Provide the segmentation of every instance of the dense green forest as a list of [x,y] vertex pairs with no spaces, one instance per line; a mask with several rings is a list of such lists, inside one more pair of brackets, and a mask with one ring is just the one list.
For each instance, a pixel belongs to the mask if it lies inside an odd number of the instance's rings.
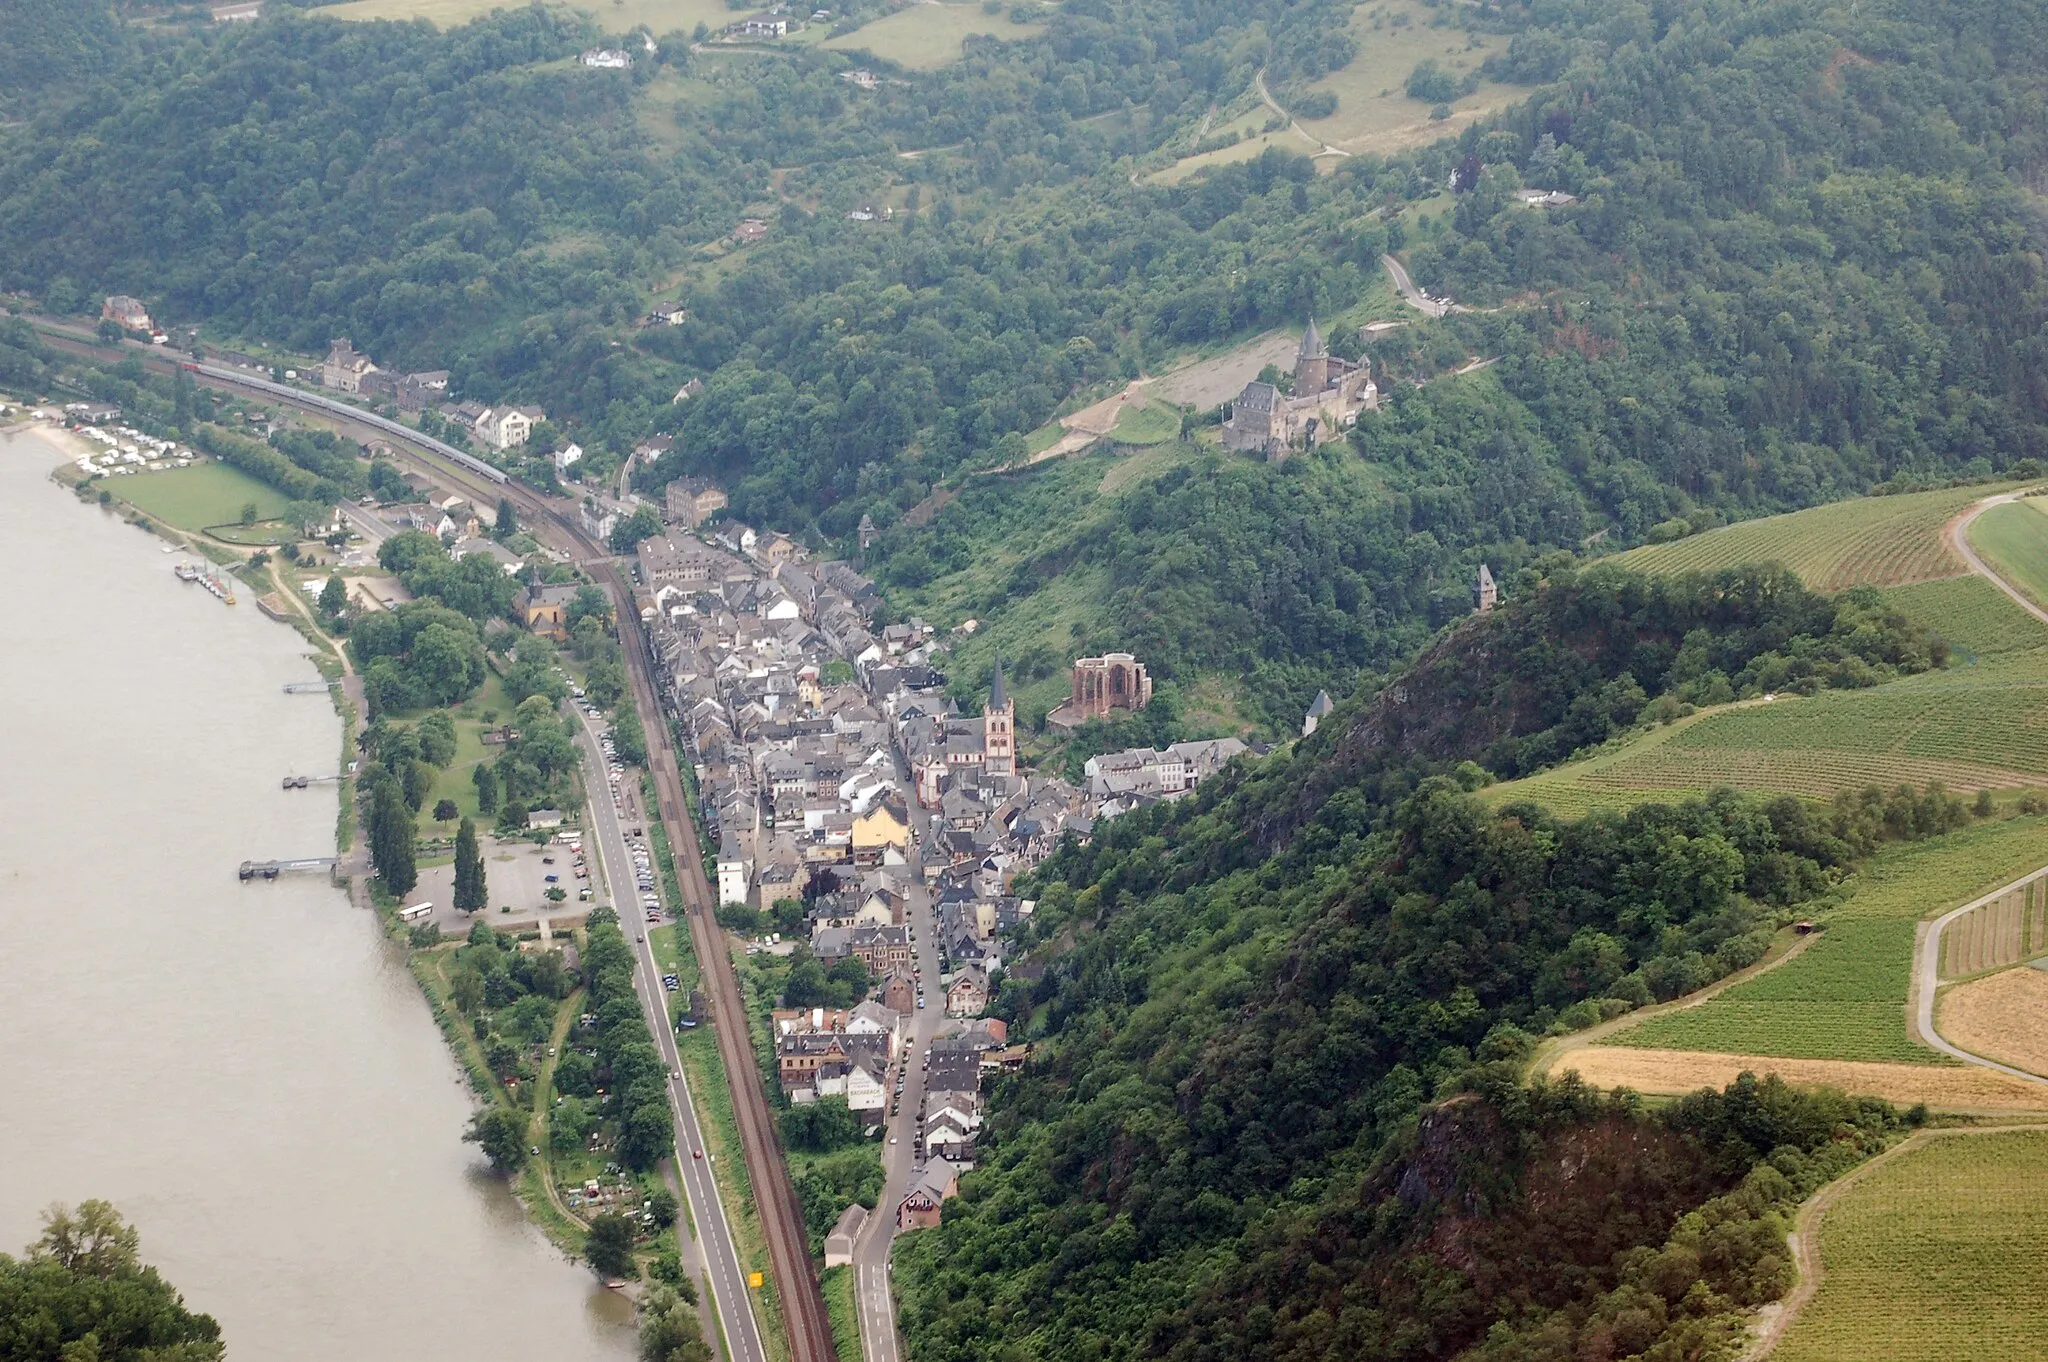
[[[1646,709],[1643,696],[1803,669],[1794,685],[1859,684],[1865,668],[1932,665],[1933,641],[1867,599],[1824,600],[1770,570],[1656,584],[1610,570],[1563,571],[1461,631],[1372,702],[1356,697],[1301,744],[1207,784],[1192,798],[1119,816],[1033,873],[1037,909],[1017,945],[1046,966],[1035,982],[1006,981],[998,1009],[1039,1046],[1029,1067],[996,1087],[978,1169],[938,1231],[908,1239],[898,1258],[909,1332],[919,1358],[1452,1358],[1472,1348],[1501,1359],[1713,1355],[1789,1283],[1784,1217],[1802,1196],[1881,1143],[1898,1118],[1883,1106],[1745,1082],[1646,1116],[1627,1096],[1600,1103],[1570,1085],[1523,1087],[1519,1073],[1536,1039],[1687,993],[1759,959],[1775,929],[1882,842],[1942,835],[1970,820],[1961,802],[1936,790],[1863,791],[1826,807],[1733,793],[1564,821],[1526,802],[1489,811],[1466,792],[1486,778],[1475,757],[1533,765]],[[1437,688],[1484,656],[1516,674],[1500,682]],[[1624,663],[1642,673],[1628,706],[1614,705]],[[1382,707],[1398,693],[1407,727],[1389,733]]]
[[33,111],[41,99],[61,98],[69,83],[89,79],[110,70],[133,42],[132,34],[117,22],[114,6],[102,0],[9,0],[5,43],[0,43],[0,115],[18,116]]
[[0,1357],[15,1362],[76,1362],[81,1358],[108,1362],[216,1362],[225,1355],[220,1329],[212,1317],[188,1310],[178,1292],[139,1257],[139,1236],[108,1202],[88,1199],[74,1210],[55,1205],[44,1215],[44,1231],[19,1259],[0,1252]]

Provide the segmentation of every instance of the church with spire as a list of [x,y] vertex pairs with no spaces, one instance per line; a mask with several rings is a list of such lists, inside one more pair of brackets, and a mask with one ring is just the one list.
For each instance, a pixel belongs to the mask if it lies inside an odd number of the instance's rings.
[[998,656],[979,718],[954,712],[938,717],[928,728],[906,729],[902,738],[918,802],[926,808],[940,808],[950,792],[973,791],[982,797],[999,799],[1014,791],[1020,782],[1017,757],[1016,709]]
[[1336,438],[1355,424],[1361,412],[1377,408],[1379,394],[1368,367],[1331,354],[1312,317],[1298,344],[1290,393],[1273,384],[1254,379],[1231,404],[1222,432],[1227,447],[1258,452],[1277,462],[1292,450]]
[[984,709],[984,766],[991,775],[1012,776],[1016,773],[1015,746],[1015,704],[1006,691],[1000,656],[995,661],[990,693]]

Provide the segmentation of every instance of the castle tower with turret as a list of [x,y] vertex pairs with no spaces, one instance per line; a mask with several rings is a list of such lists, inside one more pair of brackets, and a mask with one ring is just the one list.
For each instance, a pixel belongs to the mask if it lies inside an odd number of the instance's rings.
[[1477,609],[1479,613],[1488,613],[1494,609],[1498,598],[1498,587],[1487,566],[1482,563],[1478,569],[1476,585]]
[[1327,348],[1311,316],[1299,344],[1294,376],[1294,395],[1304,397],[1320,393],[1328,386],[1330,375],[1330,356]]
[[1007,776],[1015,774],[1014,702],[1007,694],[999,655],[996,660],[989,698],[984,711],[984,767],[989,773]]

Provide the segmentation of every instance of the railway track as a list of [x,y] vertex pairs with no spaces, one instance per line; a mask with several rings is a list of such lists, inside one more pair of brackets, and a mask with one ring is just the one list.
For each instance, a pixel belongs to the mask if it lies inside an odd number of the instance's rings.
[[[248,391],[379,438],[401,456],[484,505],[508,497],[525,518],[529,532],[567,552],[606,586],[616,609],[629,679],[647,738],[649,759],[685,896],[692,941],[702,967],[749,1176],[769,1250],[773,1278],[783,1310],[793,1362],[838,1362],[819,1280],[810,1257],[807,1232],[769,1108],[738,981],[715,920],[715,898],[704,872],[701,845],[685,799],[672,735],[650,669],[648,643],[624,576],[606,548],[590,538],[561,503],[512,478],[499,483],[438,452],[420,434],[327,399],[314,400],[266,380],[248,379],[214,367],[186,365],[143,347],[129,346],[148,368],[165,373],[184,368],[201,386]],[[40,320],[34,324],[46,341],[68,352],[94,354],[100,348],[74,332]]]

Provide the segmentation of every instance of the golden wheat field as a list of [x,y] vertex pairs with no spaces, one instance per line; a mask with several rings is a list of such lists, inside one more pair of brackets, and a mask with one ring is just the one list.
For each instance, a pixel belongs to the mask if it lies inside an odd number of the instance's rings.
[[1955,1044],[1979,1055],[2048,1076],[2048,972],[2022,966],[1944,990],[1937,1006],[1936,1027],[1942,1035]]
[[1576,1070],[1587,1083],[1605,1089],[1625,1087],[1648,1094],[1683,1094],[1704,1087],[1725,1087],[1743,1072],[1776,1073],[1794,1085],[1835,1087],[1856,1094],[1876,1096],[1905,1105],[1921,1102],[1942,1110],[1997,1112],[2048,1111],[2048,1088],[1970,1066],[1799,1059],[1745,1054],[1604,1046],[1589,1046],[1561,1052],[1548,1069],[1552,1075]]

